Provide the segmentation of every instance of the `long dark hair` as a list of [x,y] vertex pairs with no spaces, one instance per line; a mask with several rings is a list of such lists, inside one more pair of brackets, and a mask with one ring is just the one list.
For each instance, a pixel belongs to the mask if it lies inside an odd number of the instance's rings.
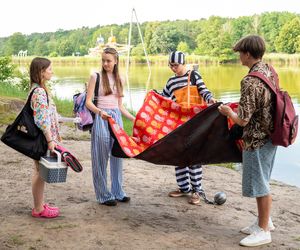
[[37,57],[33,59],[30,65],[30,86],[33,87],[31,86],[35,83],[39,85],[48,93],[48,91],[45,84],[45,81],[43,81],[42,76],[42,72],[48,68],[50,66],[51,62],[49,59],[40,57]]
[[[118,64],[119,66],[119,59],[118,52],[113,48],[108,48],[110,47],[103,49],[103,53],[113,55],[116,61],[116,64],[114,65],[113,74],[118,95],[121,97],[123,97],[123,87],[121,79],[119,73]],[[102,80],[104,95],[107,95],[112,94],[112,91],[109,84],[109,81],[106,70],[105,70],[102,65],[101,76],[102,76]]]

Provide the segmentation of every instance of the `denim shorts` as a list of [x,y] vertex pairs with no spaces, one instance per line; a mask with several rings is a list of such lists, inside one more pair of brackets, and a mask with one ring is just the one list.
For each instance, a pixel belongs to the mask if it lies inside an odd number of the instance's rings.
[[270,191],[270,187],[269,183],[274,163],[277,147],[277,146],[272,145],[271,141],[268,141],[265,145],[257,149],[250,151],[243,151],[243,169],[242,186],[242,190],[243,196],[250,197],[260,197],[268,195]]

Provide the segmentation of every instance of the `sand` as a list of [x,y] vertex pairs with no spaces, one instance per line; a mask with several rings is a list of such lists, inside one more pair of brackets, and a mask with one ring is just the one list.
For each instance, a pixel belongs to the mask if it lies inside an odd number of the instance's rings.
[[[66,183],[52,184],[46,184],[45,201],[61,208],[61,215],[55,219],[42,219],[32,218],[30,213],[32,206],[31,184],[32,160],[16,152],[0,142],[0,246],[0,250],[7,249],[246,249],[237,245],[245,235],[239,232],[240,228],[248,225],[254,221],[256,213],[256,206],[255,199],[241,197],[241,174],[236,171],[216,166],[204,166],[204,176],[203,185],[208,197],[212,198],[217,191],[224,191],[227,196],[227,202],[221,206],[205,204],[202,199],[199,205],[188,205],[188,197],[171,198],[167,195],[169,191],[176,189],[176,184],[173,166],[161,166],[134,159],[124,159],[124,188],[131,199],[130,203],[120,203],[115,207],[107,207],[96,202],[92,182],[90,151],[90,142],[86,140],[67,140],[63,143],[78,157],[84,168],[83,172],[77,173],[69,169]],[[273,198],[272,216],[276,229],[272,234],[272,243],[255,249],[300,249],[300,189],[277,181],[272,181],[271,186]]]

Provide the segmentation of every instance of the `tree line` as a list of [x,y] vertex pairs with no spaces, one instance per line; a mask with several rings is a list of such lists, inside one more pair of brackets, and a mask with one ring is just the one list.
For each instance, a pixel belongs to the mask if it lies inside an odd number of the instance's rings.
[[[231,47],[242,37],[249,34],[258,34],[265,38],[268,53],[286,53],[291,54],[300,52],[300,15],[295,13],[285,12],[266,12],[259,15],[247,16],[243,16],[236,18],[227,18],[216,16],[212,16],[207,19],[166,21],[145,22],[140,25],[142,31],[147,52],[151,55],[166,54],[173,50],[180,50],[190,54],[211,56],[216,57],[221,61],[229,61],[235,57]],[[55,56],[86,55],[90,47],[95,47],[97,39],[100,35],[107,41],[112,31],[118,43],[127,44],[128,34],[130,24],[126,23],[121,25],[111,24],[113,25],[97,26],[92,28],[84,27],[73,30],[58,30],[55,32],[24,34],[18,32],[8,37],[0,38],[0,56],[4,56],[17,55],[20,50],[27,50],[29,55],[35,55],[55,57]],[[144,54],[137,27],[133,25],[131,44],[134,45],[132,51],[132,55],[141,56]]]

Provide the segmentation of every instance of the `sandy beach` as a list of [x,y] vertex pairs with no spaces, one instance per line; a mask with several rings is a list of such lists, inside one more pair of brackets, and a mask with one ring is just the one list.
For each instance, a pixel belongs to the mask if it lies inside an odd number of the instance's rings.
[[[152,249],[246,249],[237,245],[244,235],[238,231],[254,221],[256,213],[256,204],[254,199],[241,197],[241,174],[236,171],[216,166],[204,166],[204,176],[203,185],[208,197],[212,198],[217,191],[224,191],[227,196],[227,202],[221,206],[206,204],[202,199],[200,205],[188,205],[188,197],[176,198],[168,198],[168,192],[176,188],[176,184],[173,167],[156,165],[133,159],[124,159],[124,185],[127,195],[132,198],[129,204],[120,203],[115,207],[100,205],[96,202],[92,182],[90,150],[90,142],[86,140],[71,140],[72,136],[68,135],[64,145],[68,148],[78,157],[84,168],[80,174],[68,169],[67,183],[47,184],[45,192],[45,201],[61,208],[61,215],[55,219],[37,219],[31,217],[32,200],[31,189],[31,175],[33,164],[30,159],[16,152],[0,142],[0,153],[1,157],[0,170],[0,249]],[[300,249],[300,189],[277,181],[272,181],[271,186],[273,201],[272,217],[276,229],[272,234],[272,243],[255,249]],[[74,138],[78,138],[75,133]]]

